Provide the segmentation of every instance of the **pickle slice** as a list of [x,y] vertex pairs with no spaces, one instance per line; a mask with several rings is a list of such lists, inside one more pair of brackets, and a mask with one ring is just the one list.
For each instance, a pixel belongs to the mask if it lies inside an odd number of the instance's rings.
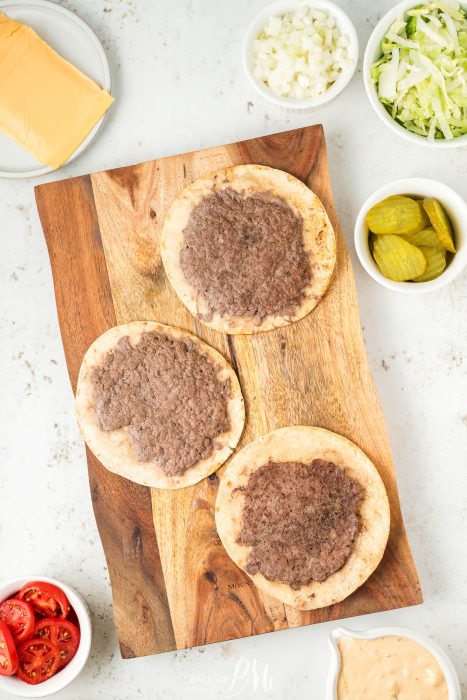
[[408,235],[416,233],[424,229],[429,222],[424,211],[417,201],[408,197],[400,195],[396,195],[387,198],[372,207],[368,212],[366,218],[367,224],[370,230],[376,234],[395,234]]
[[427,266],[427,259],[422,251],[418,248],[410,243],[404,237],[388,234],[390,235],[379,235],[374,237],[373,250],[373,255],[375,260],[383,275],[388,278],[395,281],[406,281],[421,276],[425,273]]
[[442,205],[436,199],[423,199],[423,206],[429,218],[432,225],[445,249],[452,253],[456,252],[454,241],[454,236],[451,223]]
[[427,266],[424,273],[421,276],[412,278],[416,282],[424,282],[432,280],[438,277],[444,270],[446,266],[446,254],[445,249],[429,247],[420,247],[421,250],[425,256],[427,261]]
[[425,226],[428,226],[429,222],[430,223],[426,213],[423,206],[423,200],[416,200],[418,205],[421,211],[422,215],[422,216],[425,222]]
[[404,238],[414,245],[440,249],[441,251],[445,250],[441,242],[439,237],[436,232],[433,228],[426,228],[421,231],[411,235]]

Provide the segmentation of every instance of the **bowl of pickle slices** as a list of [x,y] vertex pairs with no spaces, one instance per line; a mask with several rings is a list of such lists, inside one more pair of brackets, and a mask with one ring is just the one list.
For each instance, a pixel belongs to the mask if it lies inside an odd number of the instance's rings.
[[358,256],[364,268],[378,282],[389,289],[414,294],[436,290],[447,284],[460,274],[467,264],[467,204],[459,194],[443,183],[423,178],[412,178],[393,182],[377,190],[363,205],[358,216],[355,228],[355,243]]

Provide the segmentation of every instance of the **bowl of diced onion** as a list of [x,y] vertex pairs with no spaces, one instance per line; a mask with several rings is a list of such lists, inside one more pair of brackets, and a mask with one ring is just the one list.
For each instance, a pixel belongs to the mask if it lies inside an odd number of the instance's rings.
[[356,70],[359,48],[355,27],[345,12],[328,0],[277,0],[263,9],[251,22],[246,33],[243,46],[243,61],[246,73],[251,83],[263,97],[280,106],[295,109],[313,109],[330,102],[348,85]]
[[379,22],[370,36],[364,56],[363,71],[366,91],[371,104],[378,115],[392,131],[412,142],[431,147],[449,148],[467,146],[467,7],[456,0],[421,1],[403,0],[392,8]]

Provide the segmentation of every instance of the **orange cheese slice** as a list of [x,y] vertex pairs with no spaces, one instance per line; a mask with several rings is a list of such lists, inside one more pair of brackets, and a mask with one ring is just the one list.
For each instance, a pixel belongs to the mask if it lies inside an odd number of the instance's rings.
[[64,164],[84,140],[112,103],[113,97],[58,54],[29,27],[0,13],[0,128],[28,151],[39,161],[55,169]]

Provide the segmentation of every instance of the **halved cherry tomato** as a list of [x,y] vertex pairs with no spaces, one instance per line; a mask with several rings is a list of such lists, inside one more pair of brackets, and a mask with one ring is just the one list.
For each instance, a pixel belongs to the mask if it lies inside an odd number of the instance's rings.
[[50,618],[66,618],[70,610],[70,606],[66,595],[57,587],[50,583],[39,581],[34,581],[26,584],[22,587],[18,595],[19,598],[30,603],[35,611],[42,616]]
[[26,683],[34,685],[44,682],[53,676],[57,671],[59,667],[60,651],[57,645],[48,640],[33,637],[21,644],[18,648],[18,663],[17,676]]
[[23,641],[31,636],[34,628],[35,622],[34,610],[28,602],[15,598],[11,598],[0,604],[0,619],[6,623],[10,630],[16,644]]
[[78,617],[73,607],[70,607],[70,611],[67,617],[67,619],[75,625],[78,629],[80,632],[80,625]]
[[0,620],[0,675],[8,676],[12,675],[17,671],[18,665],[18,656],[12,634],[8,626],[4,621]]
[[60,651],[59,670],[69,663],[76,653],[80,640],[80,634],[78,628],[68,620],[64,620],[53,618],[45,618],[37,623],[34,629],[34,637],[49,640],[56,644]]

